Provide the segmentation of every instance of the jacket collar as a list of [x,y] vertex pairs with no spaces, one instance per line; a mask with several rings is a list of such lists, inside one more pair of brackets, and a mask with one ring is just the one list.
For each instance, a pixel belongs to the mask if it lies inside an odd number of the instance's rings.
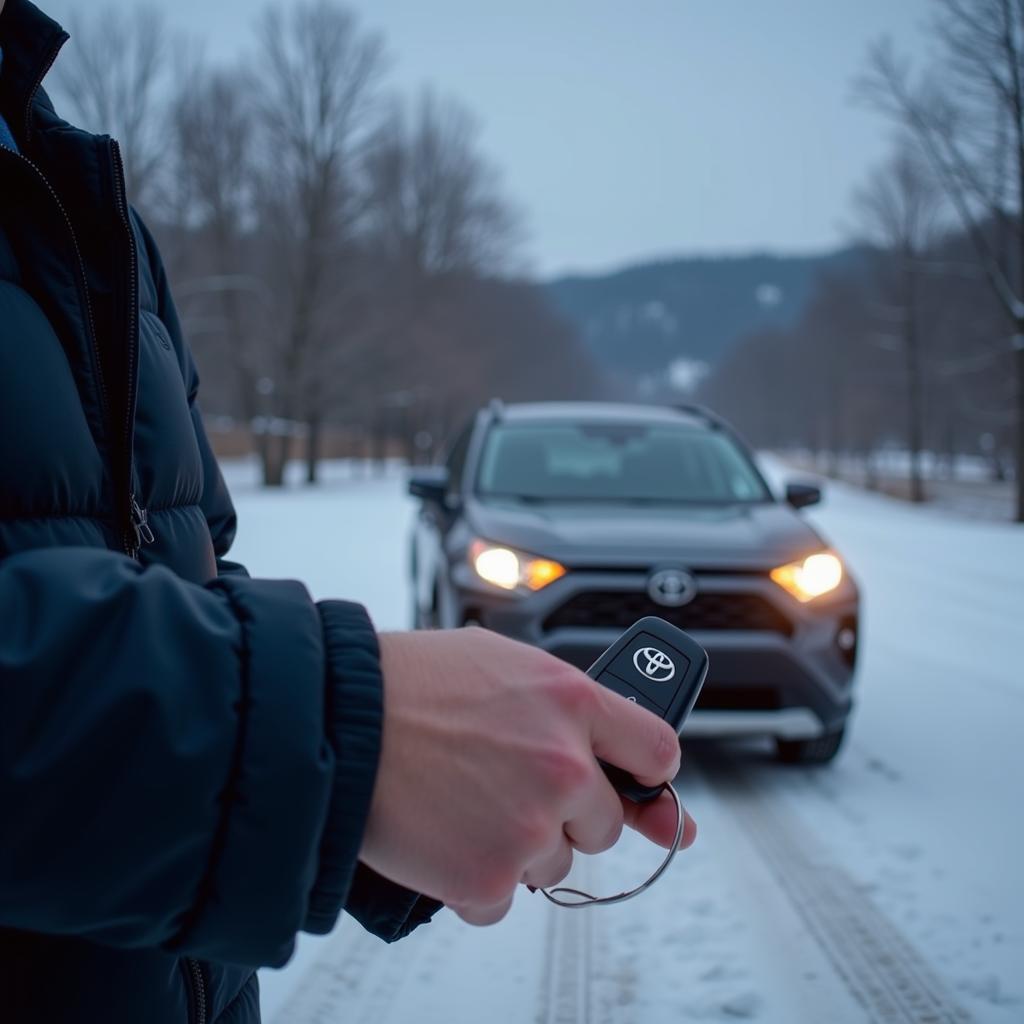
[[43,13],[29,0],[7,0],[0,17],[0,45],[4,53],[3,75],[0,79],[0,106],[16,137],[22,132],[26,140],[30,136],[32,127],[32,104],[41,83],[63,45],[69,37],[62,27]]

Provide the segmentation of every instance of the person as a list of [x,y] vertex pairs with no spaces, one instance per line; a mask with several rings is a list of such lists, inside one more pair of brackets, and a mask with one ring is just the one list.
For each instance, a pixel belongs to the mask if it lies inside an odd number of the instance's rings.
[[3,1020],[235,1024],[259,1019],[256,967],[286,963],[298,931],[327,932],[345,910],[386,941],[401,938],[445,905],[470,924],[501,920],[519,883],[548,886],[565,877],[574,851],[599,852],[615,843],[625,822],[665,846],[675,833],[674,809],[667,798],[641,808],[621,801],[598,769],[599,756],[656,785],[678,771],[679,746],[672,728],[539,650],[478,630],[377,635],[362,607],[336,599],[314,603],[300,583],[253,579],[229,558],[236,517],[197,410],[198,380],[153,238],[127,202],[118,145],[60,121],[40,83],[68,36],[28,0],[0,0],[0,820],[0,1003]]

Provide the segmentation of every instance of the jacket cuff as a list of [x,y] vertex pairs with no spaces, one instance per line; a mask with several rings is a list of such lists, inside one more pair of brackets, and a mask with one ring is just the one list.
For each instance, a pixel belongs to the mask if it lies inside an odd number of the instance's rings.
[[383,877],[362,863],[358,863],[344,909],[368,931],[389,943],[404,938],[420,925],[427,923],[444,906],[441,902],[407,889]]
[[335,756],[335,776],[326,822],[319,845],[319,869],[309,900],[303,930],[320,934],[330,931],[336,923],[351,887],[371,802],[380,755],[383,712],[383,692],[377,636],[365,610],[359,605],[336,600],[318,603],[326,658],[325,733]]

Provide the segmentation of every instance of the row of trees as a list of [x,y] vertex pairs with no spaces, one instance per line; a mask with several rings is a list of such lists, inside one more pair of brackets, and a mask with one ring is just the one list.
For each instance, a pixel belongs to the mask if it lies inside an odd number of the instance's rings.
[[858,188],[851,205],[857,238],[865,243],[862,261],[845,275],[823,278],[808,310],[795,329],[764,333],[747,339],[719,368],[707,385],[707,395],[763,443],[869,456],[883,444],[898,444],[911,454],[911,497],[923,500],[921,452],[980,452],[990,457],[995,472],[1016,476],[1018,520],[1024,521],[1024,0],[934,0],[930,31],[936,57],[918,76],[885,39],[872,46],[855,95],[887,118],[895,128],[893,155]]
[[94,8],[72,23],[73,44],[59,66],[62,96],[85,125],[119,138],[133,200],[154,226],[170,268],[184,326],[201,363],[206,409],[233,416],[252,431],[268,484],[279,484],[297,432],[305,437],[309,480],[314,480],[324,430],[349,427],[380,436],[400,423],[403,439],[417,434],[434,444],[464,412],[490,395],[546,397],[586,394],[600,386],[569,329],[550,312],[536,289],[519,281],[522,220],[502,191],[498,174],[481,154],[474,120],[458,103],[425,90],[412,101],[388,92],[385,42],[335,0],[304,0],[285,11],[270,6],[257,22],[257,48],[240,67],[213,66],[169,34],[157,8],[139,8],[125,20]]

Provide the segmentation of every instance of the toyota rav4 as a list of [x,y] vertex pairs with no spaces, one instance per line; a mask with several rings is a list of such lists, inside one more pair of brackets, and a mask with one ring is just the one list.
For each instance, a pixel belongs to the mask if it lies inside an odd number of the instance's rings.
[[685,733],[717,736],[758,734],[773,737],[782,760],[823,763],[836,756],[849,713],[858,639],[858,590],[845,564],[798,510],[821,501],[819,488],[792,482],[781,499],[774,497],[747,447],[720,418],[696,405],[678,408],[590,403],[542,403],[504,406],[496,402],[481,410],[454,442],[444,465],[413,471],[408,488],[421,501],[412,547],[415,623],[421,627],[453,627],[475,623],[538,646],[583,669],[637,618],[656,614],[692,634],[711,654],[710,675]]

